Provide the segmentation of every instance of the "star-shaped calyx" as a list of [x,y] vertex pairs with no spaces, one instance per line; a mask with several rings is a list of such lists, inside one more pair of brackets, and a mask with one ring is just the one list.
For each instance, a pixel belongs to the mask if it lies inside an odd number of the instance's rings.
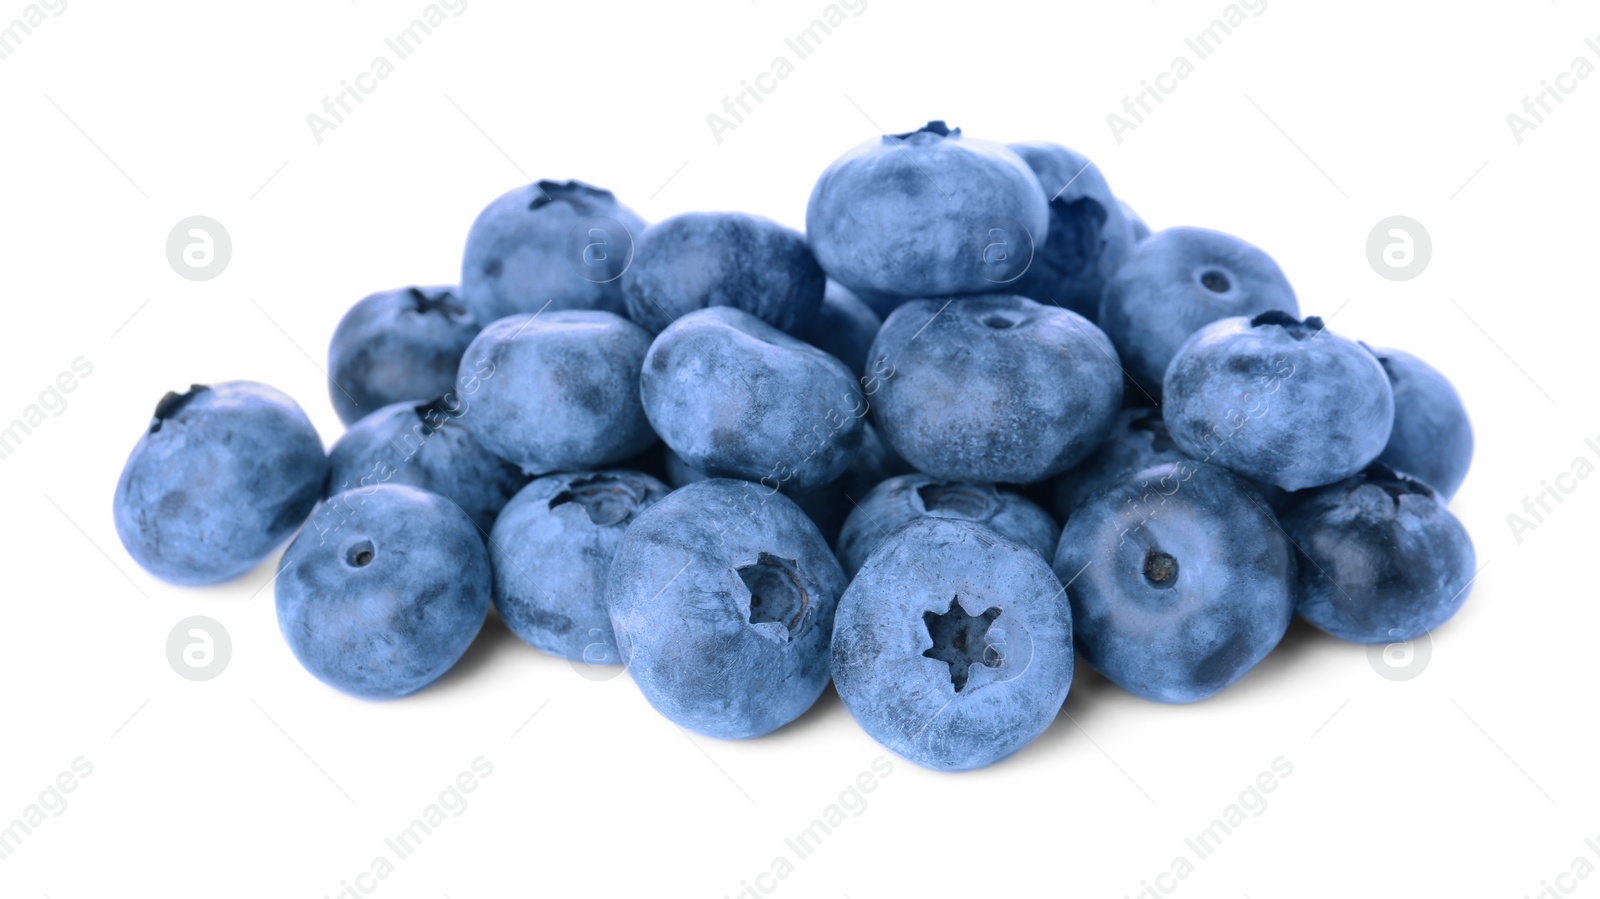
[[925,610],[923,617],[933,644],[922,656],[948,663],[951,681],[956,692],[960,692],[967,684],[971,667],[976,664],[996,669],[1002,665],[1003,659],[999,647],[989,643],[987,636],[990,626],[1001,615],[1001,610],[991,607],[977,616],[968,615],[956,597],[952,597],[948,610],[942,614]]

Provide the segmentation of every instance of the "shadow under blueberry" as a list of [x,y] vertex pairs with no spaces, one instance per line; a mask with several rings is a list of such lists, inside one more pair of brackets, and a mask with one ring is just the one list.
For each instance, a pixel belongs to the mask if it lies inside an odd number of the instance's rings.
[[1258,689],[1266,688],[1256,686],[1271,683],[1283,683],[1289,669],[1302,664],[1314,653],[1349,648],[1361,653],[1364,648],[1353,644],[1344,644],[1297,616],[1293,618],[1282,640],[1265,658],[1236,682],[1218,693],[1213,699],[1225,700],[1231,697],[1243,698]]
[[467,689],[469,683],[489,668],[496,657],[525,650],[536,652],[513,633],[492,608],[489,616],[461,659],[447,672],[419,692],[425,694],[446,692],[460,686]]
[[[1035,751],[1054,752],[1056,747],[1086,739],[1074,722],[1090,735],[1095,734],[1094,721],[1100,710],[1121,703],[1160,706],[1164,704],[1134,696],[1097,672],[1079,655],[1076,660],[1072,687],[1060,713],[1042,735],[1018,753],[1019,756]],[[1213,696],[1195,703],[1172,704],[1170,711],[1179,715],[1186,709],[1234,701],[1258,701],[1248,696],[1259,684],[1282,683],[1289,668],[1303,663],[1312,653],[1337,648],[1338,642],[1296,616],[1282,640],[1264,659],[1241,679]]]
[[779,743],[798,740],[815,740],[823,730],[840,726],[836,723],[842,719],[852,728],[858,727],[842,704],[831,678],[816,702],[800,716],[769,734],[759,738],[754,742],[767,743]]

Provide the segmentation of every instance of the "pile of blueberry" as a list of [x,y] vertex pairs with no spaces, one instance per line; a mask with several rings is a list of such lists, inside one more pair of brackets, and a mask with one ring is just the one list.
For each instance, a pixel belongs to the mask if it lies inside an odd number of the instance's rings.
[[316,678],[356,696],[385,699],[417,692],[459,661],[493,607],[509,629],[535,648],[587,665],[623,665],[659,712],[692,731],[723,738],[759,737],[803,715],[831,680],[852,716],[878,741],[923,766],[953,770],[989,765],[1017,751],[1053,722],[1071,686],[1076,654],[1131,694],[1166,703],[1202,700],[1239,679],[1279,643],[1294,615],[1354,643],[1399,643],[1442,625],[1460,606],[1475,573],[1472,541],[1445,504],[1466,476],[1474,439],[1462,401],[1446,379],[1417,357],[1348,340],[1301,313],[1289,282],[1268,254],[1236,237],[1191,227],[1150,233],[1085,157],[1053,143],[993,144],[937,123],[859,145],[824,170],[810,197],[805,235],[747,213],[688,213],[649,226],[604,189],[544,180],[495,199],[469,230],[460,287],[405,288],[361,299],[336,328],[329,353],[332,403],[348,428],[329,453],[295,401],[263,384],[238,380],[166,395],[115,488],[115,526],[131,557],[154,575],[179,584],[211,584],[243,575],[298,531],[278,565],[275,605],[291,652]]

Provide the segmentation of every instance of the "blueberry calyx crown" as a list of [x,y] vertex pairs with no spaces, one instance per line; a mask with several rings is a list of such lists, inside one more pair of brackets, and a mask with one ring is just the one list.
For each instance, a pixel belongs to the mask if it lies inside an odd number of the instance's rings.
[[923,619],[933,645],[921,654],[925,657],[948,664],[953,688],[958,694],[967,685],[973,664],[996,669],[1002,666],[1003,658],[999,647],[988,643],[987,634],[992,624],[1002,614],[998,607],[990,607],[977,616],[969,616],[959,603],[959,595],[954,595],[945,614],[924,610]]
[[419,431],[421,436],[425,438],[431,436],[444,428],[447,422],[461,412],[461,404],[458,400],[452,409],[449,404],[449,394],[412,407],[414,412],[420,422]]
[[1255,328],[1271,325],[1281,327],[1294,339],[1298,341],[1312,337],[1324,330],[1323,320],[1317,316],[1309,316],[1302,321],[1290,314],[1280,310],[1272,310],[1258,314],[1250,320],[1250,327]]
[[453,293],[447,289],[438,291],[435,296],[431,296],[425,291],[417,287],[410,287],[407,292],[413,304],[413,310],[420,314],[429,314],[435,312],[441,312],[452,317],[466,314],[466,309],[456,299]]
[[997,308],[980,313],[977,318],[978,323],[992,330],[1008,330],[1028,322],[1029,318],[1026,313],[1019,310]]
[[942,137],[961,137],[961,128],[949,128],[943,120],[931,120],[924,126],[913,131],[898,134],[886,135],[886,138],[905,140],[919,134],[929,133]]
[[529,203],[528,210],[536,210],[557,201],[564,201],[586,213],[599,205],[613,203],[615,199],[612,192],[577,180],[560,181],[540,180],[534,184],[540,193]]
[[1232,287],[1232,282],[1225,271],[1214,267],[1208,267],[1200,273],[1198,279],[1203,288],[1213,293],[1222,294],[1229,292]]
[[164,395],[155,408],[148,432],[153,434],[159,432],[164,421],[174,418],[192,401],[203,393],[210,391],[210,386],[192,383],[190,390],[181,393],[170,391]]
[[926,611],[922,615],[922,620],[934,645],[923,650],[923,656],[950,665],[950,684],[959,693],[965,687],[974,665],[983,665],[988,669],[996,669],[1006,662],[999,646],[989,644],[989,628],[1000,615],[1000,609],[991,606],[975,616],[966,613],[959,594],[950,598],[950,609],[943,614]]
[[998,493],[992,486],[954,482],[943,482],[935,481],[918,486],[914,492],[925,513],[975,521],[986,521],[994,516],[998,502]]
[[1146,551],[1143,562],[1143,574],[1153,587],[1170,588],[1176,583],[1179,572],[1179,565],[1176,557],[1153,547]]
[[1401,498],[1406,495],[1419,495],[1437,500],[1436,491],[1426,483],[1399,472],[1380,462],[1373,462],[1358,476],[1362,483],[1379,487],[1392,498],[1396,507],[1400,506]]
[[645,491],[641,486],[626,478],[603,476],[576,478],[549,500],[548,509],[552,511],[565,504],[578,503],[584,510],[591,522],[599,528],[625,523],[637,512]]
[[773,638],[786,642],[805,625],[811,606],[810,597],[796,572],[797,560],[782,558],[763,551],[758,554],[756,562],[738,567],[735,571],[749,593],[747,621],[753,625],[776,623],[784,629],[781,636]]
[[347,548],[345,555],[345,560],[347,565],[358,568],[367,566],[373,561],[375,554],[375,548],[371,540],[363,540]]

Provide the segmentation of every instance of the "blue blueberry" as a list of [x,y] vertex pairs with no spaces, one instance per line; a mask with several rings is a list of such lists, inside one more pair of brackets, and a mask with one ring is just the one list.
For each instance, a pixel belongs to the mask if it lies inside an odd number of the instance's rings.
[[569,309],[590,309],[625,314],[620,279],[634,259],[635,242],[647,224],[608,191],[580,182],[542,180],[502,195],[481,212],[469,231],[462,265],[461,288],[465,303],[483,325],[510,315]]
[[483,325],[465,309],[452,287],[407,288],[373,294],[357,302],[340,321],[330,342],[328,358],[331,403],[346,426],[385,406],[398,402],[419,401],[448,392],[454,385],[462,354]]
[[1127,371],[1145,390],[1159,397],[1166,370],[1176,352],[1197,329],[1220,319],[1278,310],[1297,317],[1300,313],[1294,292],[1277,264],[1262,250],[1228,234],[1203,228],[1168,228],[1137,244],[1107,283],[1100,301],[1098,323],[1115,345]]
[[1095,669],[1134,695],[1162,702],[1190,702],[1209,697],[1240,678],[1278,644],[1291,621],[1295,598],[1295,556],[1270,508],[1245,481],[1219,467],[1191,461],[1166,463],[1134,473],[1072,513],[1066,524],[1054,561],[1055,572],[1067,586],[1079,650]]
[[[788,489],[783,492],[811,519],[830,546],[834,544],[844,520],[849,511],[849,502],[840,485],[839,481],[817,487],[801,490]],[[674,489],[709,479],[707,475],[693,468],[669,448],[667,452],[666,473],[668,482]],[[767,484],[773,484],[775,479],[768,479]]]
[[1115,351],[1101,330],[1076,313],[1011,295],[987,295],[947,300],[913,300],[901,306],[886,321],[870,352],[875,366],[884,371],[872,404],[873,417],[886,442],[918,471],[952,481],[1031,483],[1059,473],[1085,458],[1110,433],[1121,399],[1122,381]]
[[823,300],[826,279],[801,234],[763,217],[733,212],[702,212],[677,215],[649,227],[639,239],[635,261],[622,280],[629,317],[654,334],[678,318],[703,307],[728,306],[748,312],[781,329],[792,330],[814,317]]
[[485,328],[464,354],[458,381],[463,398],[470,403],[473,434],[485,448],[532,474],[586,470],[605,466],[644,451],[656,440],[639,399],[639,372],[651,340],[640,326],[610,312],[572,310],[505,317]]
[[267,385],[248,381],[234,381],[169,393],[157,404],[152,421],[128,457],[117,485],[113,506],[116,531],[128,553],[141,567],[163,580],[182,585],[206,585],[230,580],[249,571],[296,530],[315,506],[328,475],[328,461],[320,439],[305,413],[290,397]]
[[870,306],[838,282],[828,281],[820,309],[814,317],[791,332],[795,336],[841,360],[853,372],[859,375],[866,370],[869,351],[883,320]]
[[409,695],[437,679],[459,660],[485,621],[490,599],[490,561],[477,528],[458,506],[441,496],[404,485],[390,484],[340,493],[321,505],[281,559],[274,590],[280,631],[303,667],[324,683],[358,697],[381,699]]
[[1442,625],[1461,608],[1476,573],[1475,551],[1467,531],[1428,485],[1375,463],[1358,475],[1298,497],[1295,507],[1284,515],[1283,524],[1301,554],[1299,615],[1310,623],[1339,638],[1360,643],[1390,643],[1411,640]]
[[846,574],[853,578],[877,547],[901,524],[927,517],[951,518],[979,523],[1016,542],[1036,550],[1042,558],[1052,559],[1061,530],[1044,510],[1013,492],[997,490],[993,485],[944,481],[920,473],[888,478],[856,502],[845,522],[837,543],[837,555]]
[[1249,478],[1292,491],[1332,483],[1351,476],[1379,456],[1389,439],[1394,418],[1394,402],[1388,378],[1379,362],[1362,346],[1325,330],[1321,318],[1309,317],[1302,322],[1283,312],[1266,312],[1252,318],[1236,317],[1213,322],[1193,334],[1172,359],[1164,380],[1164,414],[1171,436],[1188,456],[1224,466]]
[[714,477],[736,477],[791,491],[807,490],[835,480],[849,467],[861,443],[862,421],[868,407],[856,378],[838,359],[777,329],[747,312],[717,305],[688,314],[667,327],[650,346],[644,364],[640,388],[646,413],[657,434],[691,467]]
[[623,534],[640,512],[668,494],[669,488],[652,477],[632,471],[610,470],[545,476],[530,483],[511,500],[496,523],[489,544],[493,573],[493,605],[513,632],[535,648],[589,665],[611,665],[620,663],[606,603],[607,577]]
[[992,764],[1016,752],[1050,726],[1068,693],[1074,668],[1072,617],[1058,581],[1038,553],[977,523],[948,518],[919,518],[895,530],[872,555],[840,600],[831,650],[834,678],[840,697],[855,719],[876,741],[916,763],[937,770],[967,770]]
[[385,483],[405,484],[444,496],[459,505],[483,534],[487,534],[500,510],[528,480],[517,467],[492,454],[474,438],[468,427],[470,402],[453,393],[426,403],[398,403],[387,406],[358,421],[336,442],[330,452],[329,495]]
[[1095,322],[1104,283],[1118,269],[1134,241],[1131,227],[1098,167],[1081,154],[1051,142],[1010,143],[1008,147],[1032,169],[1050,203],[1048,236],[1035,248],[1032,264],[1014,287],[1015,292],[1044,303],[1058,305]]
[[791,494],[818,526],[831,545],[836,546],[847,517],[874,487],[893,476],[912,473],[913,469],[884,442],[868,417],[862,419],[862,441],[860,449],[851,465],[839,479],[823,487],[804,492]]
[[[887,446],[868,419],[862,419],[862,445],[849,469],[836,481],[812,489],[783,491],[811,518],[830,545],[835,545],[843,525],[850,512],[876,485],[893,476],[910,473],[912,469]],[[665,473],[666,481],[675,488],[706,479],[707,475],[689,466],[678,454],[666,449]]]
[[859,501],[875,487],[891,477],[914,473],[913,467],[897,454],[882,437],[869,418],[863,420],[863,436],[861,448],[852,465],[838,483],[847,493],[852,502]]
[[1130,225],[1133,241],[1137,243],[1148,239],[1152,234],[1151,229],[1129,204],[1119,198],[1116,202]]
[[[822,173],[812,192],[807,208],[806,233],[823,271],[870,303],[882,297],[923,297],[1013,289],[1047,235],[1050,224],[1045,195],[1029,166],[1004,145],[962,137],[961,131],[935,120],[917,131],[872,139],[841,156]],[[874,307],[883,315],[893,302]]]
[[680,456],[668,447],[666,451],[665,465],[666,481],[674,489],[709,479],[707,475],[691,466]]
[[620,653],[640,689],[656,709],[677,724],[706,735],[728,739],[759,737],[795,719],[815,703],[829,679],[828,649],[837,601],[847,581],[820,533],[799,507],[780,493],[742,480],[712,479],[680,488],[642,512],[626,531],[612,563],[608,594],[610,615]]
[[1449,380],[1418,357],[1399,350],[1377,349],[1372,351],[1388,375],[1394,398],[1394,426],[1387,444],[1378,459],[1389,467],[1426,482],[1446,503],[1455,495],[1470,468],[1474,449],[1473,430],[1462,400]]
[[1101,492],[1119,484],[1131,473],[1162,463],[1180,461],[1187,458],[1172,440],[1160,410],[1137,408],[1120,411],[1110,436],[1082,462],[1053,480],[1049,494],[1051,509],[1058,520],[1065,521],[1072,512]]

